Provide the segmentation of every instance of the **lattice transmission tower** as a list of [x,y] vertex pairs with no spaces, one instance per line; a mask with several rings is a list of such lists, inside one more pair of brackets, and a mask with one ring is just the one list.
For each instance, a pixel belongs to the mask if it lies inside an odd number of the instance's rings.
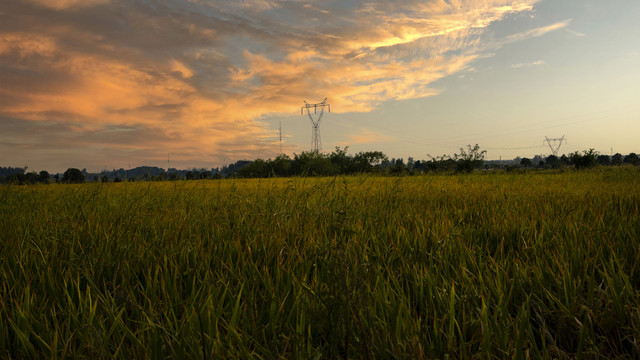
[[553,155],[557,157],[558,152],[563,142],[566,143],[566,140],[564,135],[560,138],[549,138],[545,136],[545,141],[542,143],[546,142],[550,148],[552,152]]
[[[305,105],[301,109],[301,116],[306,108],[307,114],[311,122],[312,128],[312,142],[311,151],[318,153],[322,151],[320,134],[319,125],[324,113],[324,108],[327,107],[330,113],[330,104],[326,104],[327,98],[326,98],[320,103],[310,104],[304,101]],[[313,112],[314,115],[318,113],[318,109],[320,109],[319,115],[317,119],[314,119],[310,111],[313,107],[314,111]]]

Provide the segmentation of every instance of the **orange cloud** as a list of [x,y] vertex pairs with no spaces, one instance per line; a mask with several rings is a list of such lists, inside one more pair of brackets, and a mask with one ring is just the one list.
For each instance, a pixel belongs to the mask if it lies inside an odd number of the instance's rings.
[[170,64],[171,66],[172,71],[179,73],[182,77],[186,78],[190,78],[193,76],[194,72],[182,63],[176,60],[172,60]]
[[15,54],[22,58],[36,55],[47,56],[51,56],[55,50],[55,41],[50,37],[36,34],[24,33],[7,33],[5,34],[0,34],[0,55]]
[[[404,100],[436,95],[439,91],[431,87],[434,81],[467,68],[480,54],[479,36],[488,25],[510,13],[530,11],[537,0],[506,1],[499,0],[370,1],[351,7],[339,1],[301,3],[258,0],[236,2],[195,0],[171,2],[159,1],[152,6],[145,3],[102,0],[29,0],[2,2],[0,10],[8,18],[0,26],[0,118],[19,119],[14,129],[52,125],[51,135],[60,138],[59,147],[69,142],[67,136],[83,134],[101,149],[136,152],[142,156],[162,158],[170,151],[185,159],[203,157],[209,159],[272,156],[274,132],[255,119],[270,113],[288,113],[300,107],[301,100],[328,97],[335,112],[366,112],[391,99]],[[370,132],[363,132],[348,139],[355,143],[389,141],[390,137]],[[507,42],[541,34],[567,25],[560,23],[509,37]]]

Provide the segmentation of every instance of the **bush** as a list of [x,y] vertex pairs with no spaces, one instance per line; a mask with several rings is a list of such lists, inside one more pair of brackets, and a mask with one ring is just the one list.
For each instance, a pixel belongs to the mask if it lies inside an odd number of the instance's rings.
[[589,168],[597,166],[598,162],[597,157],[598,159],[598,153],[594,149],[584,150],[582,156],[577,152],[570,155],[570,158],[574,165],[575,165],[576,169],[580,169]]

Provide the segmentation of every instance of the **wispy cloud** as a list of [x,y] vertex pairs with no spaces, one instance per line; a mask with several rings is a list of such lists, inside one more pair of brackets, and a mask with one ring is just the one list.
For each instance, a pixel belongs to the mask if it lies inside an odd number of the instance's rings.
[[[233,2],[218,0],[143,1],[139,0],[4,0],[0,5],[3,18],[0,22],[0,119],[14,119],[14,134],[28,139],[28,127],[52,126],[42,147],[61,145],[55,149],[85,149],[89,144],[80,138],[90,139],[95,151],[106,151],[116,160],[135,154],[150,160],[164,158],[167,152],[179,154],[185,159],[203,159],[213,164],[222,159],[275,155],[275,149],[270,142],[274,133],[255,119],[267,113],[286,113],[299,107],[301,100],[329,97],[334,112],[370,111],[384,101],[410,99],[436,95],[439,91],[431,87],[434,81],[468,68],[481,53],[480,36],[490,24],[510,14],[531,11],[538,0],[381,1],[294,1],[246,0]],[[570,20],[508,36],[503,42],[520,41],[566,27]],[[375,140],[377,135],[363,133],[349,139],[355,143]],[[132,129],[128,132],[118,132],[112,129]]]
[[522,41],[526,39],[538,37],[542,36],[550,32],[565,28],[568,26],[572,19],[567,19],[556,23],[541,27],[514,34],[509,36],[505,39],[505,43],[510,43]]
[[522,63],[512,64],[511,67],[514,68],[528,68],[545,64],[545,62],[541,60],[537,60],[532,62],[526,63]]
[[579,37],[584,37],[586,34],[576,31],[572,29],[566,28],[565,31],[574,36]]

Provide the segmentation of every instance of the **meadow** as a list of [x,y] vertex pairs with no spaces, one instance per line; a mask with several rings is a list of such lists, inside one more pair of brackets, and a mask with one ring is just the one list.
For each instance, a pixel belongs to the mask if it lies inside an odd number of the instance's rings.
[[0,186],[0,358],[142,358],[379,359],[640,358],[640,170],[636,167],[611,167],[580,171],[407,176],[403,177],[365,176],[148,182],[66,185]]

